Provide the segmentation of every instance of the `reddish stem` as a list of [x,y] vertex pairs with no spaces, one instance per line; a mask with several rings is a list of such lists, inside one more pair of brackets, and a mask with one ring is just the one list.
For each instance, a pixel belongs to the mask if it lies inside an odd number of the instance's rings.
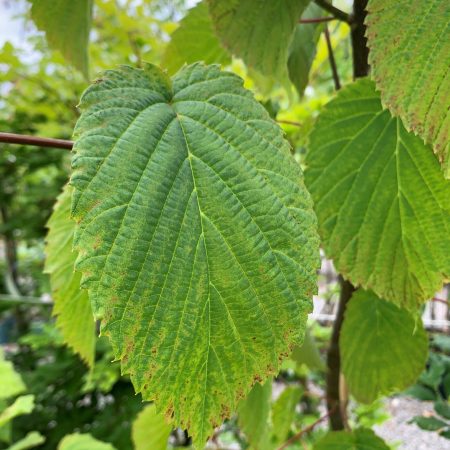
[[72,149],[73,145],[73,141],[64,140],[60,139],[46,138],[27,135],[0,132],[0,142],[12,144],[29,145],[35,146],[56,148],[67,149]]
[[319,418],[314,422],[310,425],[306,427],[293,436],[288,440],[280,447],[279,446],[278,450],[282,450],[284,449],[296,441],[302,436],[307,433],[311,431],[320,423],[327,419],[333,411],[331,410]]
[[310,24],[317,23],[326,22],[334,20],[338,20],[337,19],[336,17],[321,17],[323,18],[319,18],[301,19],[300,18],[299,23],[304,24]]

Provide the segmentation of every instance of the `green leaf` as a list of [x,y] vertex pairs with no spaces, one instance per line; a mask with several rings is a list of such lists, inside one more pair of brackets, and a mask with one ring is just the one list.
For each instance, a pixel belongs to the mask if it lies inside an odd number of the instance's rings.
[[429,416],[431,417],[421,416],[415,416],[412,420],[411,422],[415,423],[422,429],[429,431],[436,431],[447,428],[448,424],[445,422],[435,417]]
[[443,437],[447,439],[450,439],[450,427],[445,430],[441,431],[439,434],[439,436]]
[[297,23],[310,0],[273,0],[269,2],[262,0],[234,0],[230,1],[216,0],[207,0],[211,16],[217,33],[223,45],[234,55],[242,59],[250,67],[258,70],[265,75],[276,78],[285,74],[289,45],[292,39]]
[[450,405],[448,401],[441,400],[434,402],[434,408],[437,414],[438,414],[445,418],[450,420]]
[[50,279],[54,304],[53,312],[56,316],[56,325],[60,329],[66,343],[92,367],[94,362],[95,346],[95,323],[87,292],[80,289],[81,275],[73,270],[77,254],[72,251],[73,237],[75,226],[74,222],[70,219],[70,214],[72,187],[66,186],[57,201],[52,215],[47,225],[49,229],[47,237],[45,272],[50,274]]
[[197,5],[188,11],[187,15],[181,20],[179,26],[171,36],[171,39],[165,51],[163,58],[162,66],[166,67],[171,74],[175,72],[186,63],[190,64],[198,61],[202,61],[208,64],[215,63],[226,65],[230,63],[231,59],[226,51],[221,45],[214,31],[206,3],[201,2]]
[[[289,77],[297,90],[298,93],[301,97],[309,81],[309,74],[316,52],[318,40],[323,29],[323,24],[319,23],[310,23],[306,24],[297,24],[295,30],[293,38],[289,48],[288,65],[288,69]],[[303,19],[317,18],[323,16],[323,9],[314,3],[310,3],[301,17]]]
[[442,382],[443,391],[444,391],[446,398],[449,398],[450,396],[450,372],[443,377]]
[[352,297],[347,307],[340,337],[340,346],[342,358],[342,369],[351,392],[358,401],[370,404],[380,396],[404,389],[415,381],[424,369],[428,354],[428,337],[420,321],[416,321],[410,313],[398,307],[392,303],[379,298],[371,292],[358,290]]
[[60,442],[58,446],[58,450],[116,450],[111,444],[105,443],[96,439],[89,434],[85,434],[73,433],[75,434],[66,435]]
[[439,386],[442,382],[442,378],[446,372],[446,365],[444,360],[438,354],[434,353],[430,353],[429,361],[427,370],[422,373],[419,380],[423,384],[431,388],[437,392]]
[[410,1],[370,0],[368,4],[367,29],[368,45],[370,49],[369,58],[372,76],[381,92],[382,100],[394,115],[401,117],[406,127],[419,135],[428,143],[432,144],[435,152],[440,160],[446,177],[450,178],[450,118],[448,100],[450,89],[450,78],[448,69],[450,50],[449,36],[450,32],[450,9],[449,2],[445,0],[422,0]]
[[14,403],[9,406],[0,413],[0,428],[14,418],[20,415],[29,414],[33,410],[34,406],[34,395],[25,395],[17,398]]
[[4,359],[4,351],[0,346],[0,387],[1,385],[0,394],[0,400],[6,399],[17,395],[25,391],[26,387],[23,382],[21,376],[15,371],[12,363]]
[[320,353],[315,340],[311,334],[308,329],[305,334],[305,338],[303,344],[299,346],[294,347],[291,357],[297,364],[304,364],[312,370],[325,370],[325,363]]
[[294,161],[281,131],[264,109],[242,85],[243,81],[236,75],[220,71],[218,67],[196,64],[182,68],[171,80],[156,66],[146,65],[143,70],[124,67],[106,72],[81,98],[82,114],[76,126],[72,182],[76,189],[73,195],[73,216],[77,222],[75,245],[79,252],[77,266],[83,273],[83,286],[88,288],[95,315],[103,319],[102,332],[109,335],[117,358],[122,360],[122,371],[130,374],[136,390],[172,418],[175,425],[189,429],[199,445],[203,445],[215,426],[236,409],[237,400],[245,395],[253,384],[277,372],[280,360],[295,343],[302,342],[307,314],[311,311],[311,297],[316,290],[316,269],[318,265],[318,242],[310,197],[303,184],[301,170]]
[[24,438],[18,441],[8,448],[7,450],[24,450],[35,447],[45,442],[45,437],[38,432],[34,431],[28,433]]
[[240,429],[244,432],[251,449],[264,450],[271,448],[268,441],[269,431],[269,416],[271,408],[272,379],[268,379],[264,385],[257,383],[248,394],[245,399],[241,400],[238,406],[238,422]]
[[389,450],[389,446],[370,429],[360,428],[352,432],[346,431],[339,431],[329,432],[314,445],[314,450]]
[[441,334],[437,334],[432,337],[432,343],[433,347],[437,347],[437,349],[447,354],[450,354],[450,336]]
[[65,58],[88,78],[88,50],[89,36],[92,18],[92,0],[28,0],[32,3],[31,12],[31,16],[38,29],[45,32],[49,46],[60,51]]
[[437,397],[435,392],[431,389],[418,383],[405,390],[404,394],[423,401],[431,401],[436,400]]
[[171,432],[172,428],[165,420],[163,415],[157,413],[156,408],[154,404],[150,404],[141,411],[132,425],[132,437],[134,445],[134,450],[166,450],[169,436]]
[[324,109],[311,132],[305,179],[314,200],[324,247],[328,256],[334,260],[337,270],[354,284],[373,290],[378,296],[414,310],[419,303],[434,295],[450,272],[450,185],[443,177],[436,159],[419,138],[407,132],[399,120],[383,109],[373,83],[367,79],[362,79],[344,88]]
[[272,421],[273,425],[272,436],[272,443],[279,445],[283,443],[288,436],[293,421],[294,421],[296,405],[299,403],[302,391],[301,387],[295,386],[288,386],[282,393],[278,399],[275,402],[272,409]]

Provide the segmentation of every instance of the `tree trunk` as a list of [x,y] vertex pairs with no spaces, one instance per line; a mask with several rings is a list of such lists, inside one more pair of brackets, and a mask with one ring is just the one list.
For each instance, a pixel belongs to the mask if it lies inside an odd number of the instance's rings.
[[[327,365],[328,369],[326,383],[327,408],[329,413],[329,421],[331,430],[341,430],[346,428],[347,420],[346,408],[347,404],[346,395],[342,395],[342,383],[340,365],[340,358],[339,339],[345,311],[348,302],[356,288],[349,282],[340,278],[341,291],[336,319],[333,326],[332,336],[327,355]],[[353,55],[353,72],[354,78],[367,76],[369,72],[367,41],[365,37],[365,28],[364,21],[366,14],[367,0],[354,0],[353,9],[353,13],[351,17],[351,39]]]

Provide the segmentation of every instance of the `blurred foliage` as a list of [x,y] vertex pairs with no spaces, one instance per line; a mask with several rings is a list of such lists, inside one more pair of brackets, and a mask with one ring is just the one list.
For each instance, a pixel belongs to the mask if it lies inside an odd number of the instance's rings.
[[420,376],[416,384],[407,389],[403,394],[408,395],[423,401],[433,401],[433,411],[427,411],[421,416],[415,416],[411,422],[415,423],[424,430],[436,432],[450,440],[450,408],[449,404],[450,396],[450,336],[435,334],[431,340],[431,345],[433,352],[430,352],[426,370]]
[[[97,347],[98,370],[91,373],[78,357],[63,345],[62,337],[53,325],[47,325],[22,337],[20,352],[13,354],[13,361],[27,387],[27,392],[35,396],[35,414],[15,420],[12,437],[21,437],[31,430],[37,430],[47,437],[42,449],[55,449],[59,441],[66,435],[76,432],[89,433],[99,440],[111,443],[119,449],[132,449],[131,436],[131,422],[143,405],[141,399],[135,395],[129,379],[120,377],[118,364],[110,364],[111,358],[109,344],[103,339],[99,340]],[[99,375],[98,371],[105,366],[108,361],[108,370]]]

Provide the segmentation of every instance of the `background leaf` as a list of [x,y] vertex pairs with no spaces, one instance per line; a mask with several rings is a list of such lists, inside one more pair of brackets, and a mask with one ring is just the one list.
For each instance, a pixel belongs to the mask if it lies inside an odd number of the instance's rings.
[[20,415],[29,414],[33,410],[34,406],[34,395],[24,395],[19,397],[10,405],[3,410],[0,414],[0,427],[3,426],[14,418]]
[[413,418],[412,422],[417,424],[421,429],[429,431],[436,431],[445,429],[449,426],[448,425],[447,423],[435,417],[429,416],[431,417],[421,416],[417,416]]
[[341,431],[329,432],[314,445],[314,450],[389,450],[388,445],[370,429],[360,428],[352,432],[346,431]]
[[0,346],[0,386],[2,387],[0,390],[0,400],[9,399],[7,398],[13,397],[25,391],[26,387],[22,380],[21,376],[14,370],[13,364],[5,359],[3,350]]
[[297,23],[310,0],[273,0],[269,2],[262,0],[234,0],[225,2],[221,0],[207,0],[211,16],[217,33],[223,45],[234,55],[242,59],[250,67],[258,70],[265,75],[276,78],[285,75],[288,50]]
[[287,386],[285,389],[274,403],[272,411],[272,421],[273,425],[272,436],[272,443],[275,445],[281,445],[287,438],[293,421],[295,416],[295,410],[301,396],[302,390],[299,386]]
[[314,338],[308,329],[305,334],[305,338],[303,344],[295,347],[291,355],[291,359],[300,365],[304,364],[312,370],[324,370],[326,367],[325,363],[320,353],[316,342]]
[[49,230],[47,236],[45,272],[50,274],[50,279],[54,304],[53,312],[56,316],[56,325],[60,329],[66,343],[87,362],[89,366],[93,367],[95,352],[95,324],[92,311],[87,292],[80,289],[81,275],[74,270],[74,266],[77,255],[72,249],[75,224],[70,218],[70,212],[72,188],[67,185],[57,201],[53,212],[47,224]]
[[450,119],[448,99],[450,90],[450,73],[448,69],[450,53],[450,3],[445,0],[424,0],[408,1],[370,0],[368,4],[367,29],[368,45],[370,49],[369,58],[372,76],[381,92],[381,98],[393,114],[401,117],[406,127],[418,134],[428,143],[432,144],[435,152],[442,164],[446,177],[450,178]]
[[75,433],[65,436],[61,441],[58,446],[58,450],[116,450],[111,444],[105,443],[96,439],[89,434],[83,434]]
[[8,448],[7,450],[24,450],[38,446],[45,442],[45,437],[38,432],[30,432],[22,439],[21,439]]
[[[308,83],[310,70],[316,53],[318,41],[321,33],[324,27],[322,23],[309,23],[307,24],[298,24],[296,25],[292,41],[289,48],[288,63],[288,69],[289,77],[297,90],[298,93],[301,97]],[[307,19],[318,18],[323,16],[323,9],[314,3],[310,3],[300,18]]]
[[417,137],[407,132],[399,119],[392,118],[389,111],[383,110],[379,96],[372,81],[362,79],[345,88],[323,109],[310,136],[309,151],[306,158],[305,180],[314,200],[324,247],[328,257],[332,258],[338,271],[354,284],[374,291],[378,296],[414,310],[419,303],[433,296],[450,273],[450,203],[450,185],[444,178],[437,162],[429,148]]
[[231,62],[231,58],[222,46],[214,32],[213,25],[209,16],[208,8],[205,2],[201,2],[191,9],[190,9],[185,17],[181,20],[178,28],[172,33],[170,42],[168,44],[163,57],[162,66],[167,68],[170,74],[175,72],[185,63],[189,64],[198,61],[202,61],[208,64],[215,63],[226,65]]
[[132,437],[134,445],[134,450],[166,450],[168,443],[168,439],[172,429],[172,427],[167,424],[163,415],[157,413],[156,409],[154,404],[150,404],[143,409],[133,423],[132,430]]
[[38,29],[45,32],[49,46],[60,51],[67,60],[88,78],[88,47],[92,16],[92,0],[28,0],[32,3],[31,12],[31,16]]
[[420,320],[416,320],[406,311],[389,302],[379,298],[371,292],[358,290],[352,297],[347,307],[339,341],[342,358],[342,369],[351,392],[358,401],[370,404],[380,396],[403,390],[414,382],[424,369],[428,354],[428,338]]
[[203,445],[215,426],[236,409],[238,399],[246,394],[255,381],[262,381],[278,370],[279,362],[295,343],[301,343],[316,284],[318,246],[311,200],[303,185],[300,167],[294,161],[280,129],[269,117],[265,110],[242,85],[240,78],[217,67],[198,64],[182,68],[171,80],[158,67],[147,65],[144,70],[125,67],[105,72],[85,93],[81,100],[82,113],[75,130],[76,141],[71,182],[76,188],[73,195],[73,215],[78,224],[74,243],[79,252],[77,266],[83,273],[83,286],[88,288],[95,315],[103,319],[103,333],[109,335],[117,358],[122,359],[122,372],[130,374],[135,388],[173,419],[176,425],[189,429],[199,445]]
[[264,450],[270,448],[269,438],[270,428],[269,422],[271,406],[272,384],[272,379],[270,378],[262,385],[257,382],[245,399],[241,400],[238,406],[238,420],[239,426],[245,434],[247,439],[250,444],[250,448],[257,450]]

